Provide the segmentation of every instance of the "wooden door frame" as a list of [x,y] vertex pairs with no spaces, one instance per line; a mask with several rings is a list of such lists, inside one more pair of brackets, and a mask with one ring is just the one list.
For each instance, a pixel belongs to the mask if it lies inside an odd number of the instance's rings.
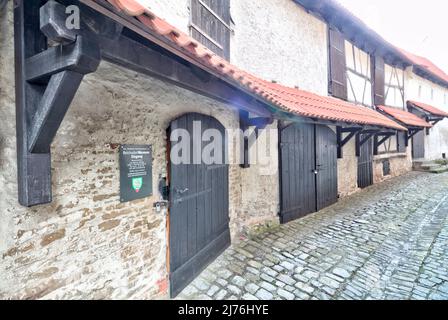
[[[207,262],[199,265],[202,270],[215,260],[220,255],[231,245],[230,222],[230,164],[226,162],[226,157],[223,155],[223,163],[226,167],[226,175],[227,185],[224,186],[227,190],[225,210],[226,216],[226,228],[215,237],[209,237],[210,241],[195,254],[189,257],[191,259],[183,264],[171,266],[171,262],[176,259],[171,259],[172,247],[171,235],[176,236],[171,232],[172,226],[171,215],[174,211],[172,208],[173,201],[171,201],[173,196],[171,192],[173,181],[172,171],[173,167],[171,161],[171,150],[172,144],[170,139],[173,122],[183,117],[187,117],[191,115],[195,115],[212,120],[217,124],[210,127],[219,130],[225,135],[226,126],[214,116],[193,111],[190,112],[185,112],[171,119],[166,130],[167,141],[166,144],[167,148],[166,152],[167,168],[167,180],[170,192],[169,199],[169,204],[167,212],[166,225],[167,226],[166,235],[167,239],[166,244],[167,248],[166,255],[166,268],[169,278],[170,296],[173,298],[182,291],[173,288],[174,284],[179,284],[179,275],[178,271],[189,266],[192,259],[207,260]],[[228,143],[223,143],[223,152],[228,153]],[[211,213],[215,212],[213,202],[210,208]],[[200,273],[196,273],[190,282],[194,280]],[[214,249],[216,250],[207,251],[206,249]],[[216,256],[211,260],[210,256]],[[205,169],[210,171],[210,168]],[[205,256],[209,258],[204,259]],[[173,281],[174,278],[178,280]],[[202,143],[201,150],[202,152]]]
[[[171,180],[171,143],[170,139],[171,133],[171,120],[170,124],[166,130],[166,135],[167,139],[166,144],[166,180],[167,186],[170,186]],[[166,210],[166,269],[169,278],[170,272],[170,235],[170,204],[168,204]]]

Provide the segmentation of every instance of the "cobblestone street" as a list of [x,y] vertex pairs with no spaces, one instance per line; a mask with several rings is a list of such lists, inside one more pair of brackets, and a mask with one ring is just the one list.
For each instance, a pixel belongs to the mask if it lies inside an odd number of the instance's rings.
[[279,227],[275,227],[256,237],[233,245],[179,295],[180,299],[441,299],[448,300],[448,174],[435,175],[413,172],[406,175],[372,187],[342,200],[337,204],[318,213]]

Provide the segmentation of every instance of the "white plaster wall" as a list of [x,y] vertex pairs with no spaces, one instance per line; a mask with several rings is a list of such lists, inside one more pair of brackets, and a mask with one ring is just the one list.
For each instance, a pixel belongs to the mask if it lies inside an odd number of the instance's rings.
[[[406,100],[415,100],[421,102],[426,103],[444,111],[448,113],[448,89],[436,84],[413,73],[411,68],[408,68],[405,73],[405,92]],[[442,153],[446,153],[448,156],[448,119],[445,119],[430,129],[430,135],[425,135],[425,158],[432,160],[439,159],[442,157]],[[431,90],[433,90],[433,97],[431,94]]]
[[[347,68],[352,69],[347,71],[347,80],[348,100],[355,103],[368,106],[372,106],[372,93],[371,70],[371,63],[369,54],[361,50],[350,42],[345,39],[345,48]],[[369,78],[368,82],[366,79],[358,74],[362,74],[364,76]],[[352,72],[351,70],[356,71],[356,73]]]
[[140,0],[138,1],[147,7],[160,17],[184,32],[189,33],[188,25],[190,20],[190,0]]
[[232,0],[231,5],[231,14],[235,24],[235,31],[231,41],[231,62],[244,69],[251,72],[260,77],[270,81],[274,80],[282,84],[292,87],[297,86],[303,89],[324,95],[328,94],[327,55],[327,31],[326,24],[305,12],[300,6],[289,0]]
[[[309,14],[291,0],[232,0],[230,4],[231,8],[231,15],[234,22],[234,31],[231,37],[231,62],[241,68],[269,81],[274,80],[282,84],[292,87],[298,86],[299,88],[320,94],[327,95],[328,89],[328,78],[327,67],[328,63],[327,42],[327,28],[325,23]],[[161,1],[151,0],[139,0],[158,15],[185,32],[189,33],[188,25],[190,18],[190,0],[167,0]]]
[[[343,148],[343,158],[338,160],[338,189],[339,197],[342,198],[354,193],[359,190],[357,182],[358,172],[358,159],[355,151],[356,147],[355,138],[352,138]],[[346,137],[347,133],[343,136]]]

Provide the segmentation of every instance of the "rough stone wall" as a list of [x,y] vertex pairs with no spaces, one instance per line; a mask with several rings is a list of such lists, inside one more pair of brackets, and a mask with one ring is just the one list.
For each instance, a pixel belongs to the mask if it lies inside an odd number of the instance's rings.
[[[12,2],[9,2],[7,18],[1,19],[0,48],[0,178],[0,213],[0,298],[148,298],[167,297],[166,248],[166,219],[164,214],[153,211],[153,203],[161,198],[156,192],[159,176],[166,174],[166,130],[173,119],[187,112],[198,112],[215,117],[227,128],[239,128],[238,113],[223,104],[152,78],[137,74],[104,62],[96,73],[85,78],[64,120],[52,146],[52,178],[54,197],[52,204],[29,208],[20,207],[17,200],[13,43]],[[119,202],[118,150],[113,146],[126,143],[133,144],[151,144],[153,148],[153,188],[155,195],[146,199],[123,204]],[[231,232],[234,237],[250,221],[243,213],[251,211],[252,216],[258,215],[250,208],[244,210],[242,204],[242,187],[245,186],[246,196],[255,203],[260,198],[271,205],[259,209],[262,215],[269,216],[271,209],[278,205],[277,183],[269,186],[276,178],[259,178],[259,189],[246,188],[239,165],[231,165],[229,179]],[[243,173],[246,180],[253,182],[258,173],[255,169]],[[258,193],[272,188],[272,193]],[[276,211],[270,214],[275,218]]]
[[[374,157],[373,166],[374,173],[373,176],[374,183],[378,183],[387,180],[404,174],[412,170],[412,149],[408,146],[406,153],[399,153],[393,154],[379,155]],[[385,176],[383,173],[383,161],[387,159],[390,161],[390,174]]]
[[[414,100],[429,104],[442,110],[448,113],[448,89],[438,85],[417,75],[412,72],[412,68],[408,68],[405,73],[405,90],[406,100]],[[425,135],[425,157],[429,160],[434,160],[442,158],[442,153],[448,154],[448,119],[445,119],[430,129],[430,135]],[[433,90],[434,94],[431,98],[431,90]]]
[[[279,189],[279,157],[277,121],[266,128],[266,134],[260,135],[257,145],[261,148],[262,153],[258,156],[257,148],[252,148],[250,154],[250,159],[258,159],[256,165],[252,165],[248,168],[241,171],[242,192],[241,194],[242,200],[241,215],[247,220],[247,224],[251,225],[267,221],[274,220],[278,221],[277,214],[280,208]],[[268,151],[265,154],[264,150]]]
[[359,190],[357,182],[358,171],[358,159],[355,151],[356,147],[355,138],[353,138],[343,147],[343,158],[338,160],[338,187],[339,197],[342,198],[351,194]]
[[327,28],[325,23],[307,13],[299,6],[292,1],[288,0],[241,1],[231,0],[231,10],[235,31],[231,43],[231,62],[267,80],[274,80],[282,84],[293,87],[297,86],[302,89],[325,95],[328,93],[327,52]]

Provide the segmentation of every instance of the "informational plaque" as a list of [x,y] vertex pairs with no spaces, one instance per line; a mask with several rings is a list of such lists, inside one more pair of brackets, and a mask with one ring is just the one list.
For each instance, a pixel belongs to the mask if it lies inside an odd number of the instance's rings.
[[152,149],[150,145],[122,145],[120,148],[120,202],[126,202],[147,197],[152,195]]

